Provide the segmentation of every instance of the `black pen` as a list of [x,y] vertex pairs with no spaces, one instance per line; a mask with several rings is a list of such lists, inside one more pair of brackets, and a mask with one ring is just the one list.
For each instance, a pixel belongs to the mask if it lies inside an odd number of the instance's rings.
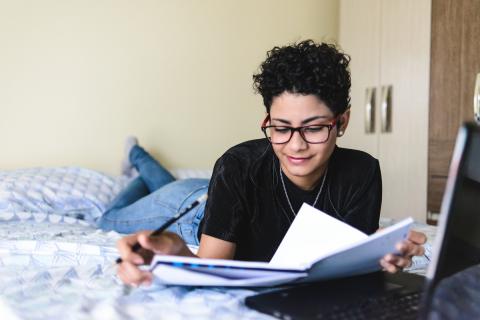
[[[187,213],[194,208],[207,199],[207,194],[204,194],[198,198],[186,208],[182,211],[179,212],[173,216],[167,221],[157,229],[148,236],[154,236],[158,236],[174,223],[184,216]],[[136,252],[142,248],[140,244],[137,241],[132,247],[132,252]],[[119,257],[116,261],[117,264],[121,263],[122,259]]]

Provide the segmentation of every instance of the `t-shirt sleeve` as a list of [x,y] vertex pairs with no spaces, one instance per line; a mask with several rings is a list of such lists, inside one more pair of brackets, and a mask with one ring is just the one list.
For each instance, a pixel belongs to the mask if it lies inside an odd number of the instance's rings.
[[344,221],[362,231],[368,234],[372,234],[378,229],[382,197],[382,182],[380,168],[378,160],[374,160],[363,176],[362,182],[351,195],[345,205],[342,211],[344,214]]
[[242,168],[239,160],[230,155],[224,154],[215,164],[208,192],[208,199],[206,205],[202,229],[202,233],[216,238],[235,243],[237,243],[241,231],[245,224],[247,209],[246,211],[245,190],[245,181],[242,175],[247,171]]

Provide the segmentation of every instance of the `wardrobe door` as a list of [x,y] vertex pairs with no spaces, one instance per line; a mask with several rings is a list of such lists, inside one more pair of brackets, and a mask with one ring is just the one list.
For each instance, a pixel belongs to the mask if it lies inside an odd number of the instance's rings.
[[342,0],[340,4],[340,22],[339,43],[344,52],[351,56],[350,66],[352,83],[351,94],[351,115],[349,125],[344,136],[338,140],[339,146],[363,150],[378,158],[378,91],[380,68],[380,0]]
[[382,215],[397,218],[412,216],[421,222],[426,219],[428,120],[428,104],[431,0],[372,0],[366,1],[342,0],[340,7],[340,43],[344,50],[352,56],[351,67],[352,78],[351,103],[351,122],[344,137],[339,140],[339,145],[366,151],[379,159],[382,172],[383,190]]
[[380,76],[381,90],[380,110],[381,130],[379,136],[379,157],[381,165],[383,182],[383,192],[382,215],[398,218],[413,216],[416,220],[424,222],[426,218],[428,128],[428,110],[431,4],[430,0],[390,0],[381,2]]
[[457,133],[462,122],[474,120],[473,107],[476,77],[480,70],[480,0],[432,0],[432,9],[431,74],[430,99],[429,152],[428,211],[432,213],[439,213],[447,178],[449,165],[453,150]]

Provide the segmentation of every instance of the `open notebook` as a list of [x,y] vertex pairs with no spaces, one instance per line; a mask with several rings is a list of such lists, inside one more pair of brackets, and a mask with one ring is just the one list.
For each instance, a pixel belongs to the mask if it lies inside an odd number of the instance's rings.
[[301,283],[368,273],[382,269],[378,261],[386,254],[396,252],[395,244],[406,238],[413,220],[409,218],[369,236],[343,222],[332,217],[304,203],[270,262],[250,262],[214,259],[204,259],[162,255],[156,255],[148,268],[154,273],[156,283],[190,286],[232,286],[239,287],[262,286],[270,286],[294,282]]

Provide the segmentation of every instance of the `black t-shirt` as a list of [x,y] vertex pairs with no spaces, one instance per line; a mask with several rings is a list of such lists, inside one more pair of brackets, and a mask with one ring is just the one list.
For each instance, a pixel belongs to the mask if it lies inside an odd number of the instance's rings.
[[[216,162],[208,192],[208,198],[201,230],[204,234],[236,244],[235,260],[270,261],[294,218],[294,215],[288,203],[280,178],[279,162],[269,142],[265,138],[245,142],[231,148]],[[381,204],[381,175],[378,161],[367,153],[355,150],[336,147],[329,161],[324,186],[315,207],[336,218],[368,234],[377,231]],[[285,186],[294,211],[297,212],[304,201],[312,205],[322,183],[312,190],[308,192],[297,187],[284,175]]]

